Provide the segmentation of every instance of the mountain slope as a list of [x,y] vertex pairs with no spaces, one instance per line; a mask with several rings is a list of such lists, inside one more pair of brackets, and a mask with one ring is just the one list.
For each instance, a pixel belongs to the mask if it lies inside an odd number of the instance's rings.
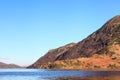
[[75,43],[72,43],[68,44],[64,46],[60,47],[56,49],[49,50],[46,54],[47,55],[45,55],[38,60],[33,64],[28,67],[29,68],[38,68],[39,66],[44,64],[45,63],[52,62],[56,61],[56,58],[60,55],[61,55],[75,45]]
[[[103,28],[101,28],[92,34],[82,41],[80,42],[69,50],[63,54],[58,57],[58,60],[63,60],[67,58],[69,59],[73,59],[81,57],[89,57],[93,55],[93,54],[98,52],[99,51],[103,48],[111,44],[115,41],[115,39],[119,41],[120,39],[118,36],[120,36],[120,16],[116,16],[110,20],[105,24],[101,27]],[[74,56],[73,54],[74,52]]]
[[[51,53],[51,51],[47,53],[44,57],[46,57],[48,59],[47,62],[44,62],[45,59],[41,58],[36,62],[34,62],[39,64],[36,66],[32,66],[36,64],[34,64],[31,66],[29,67],[34,68],[32,67],[37,68],[41,67],[44,68],[44,66],[48,68],[50,68],[47,66],[50,66],[51,68],[51,63],[53,68],[53,64],[55,67],[56,63],[58,66],[59,64],[61,65],[65,64],[63,62],[65,61],[66,63],[66,60],[70,60],[70,63],[72,59],[72,62],[76,61],[76,59],[80,59],[78,60],[78,64],[80,62],[82,58],[85,58],[84,63],[87,63],[88,59],[94,57],[92,58],[96,58],[92,60],[94,61],[97,58],[92,56],[95,56],[93,55],[102,56],[106,63],[106,60],[110,61],[110,63],[105,65],[106,66],[110,64],[111,64],[111,62],[116,64],[118,64],[114,62],[116,61],[111,60],[117,57],[117,61],[120,57],[118,56],[120,52],[119,51],[120,45],[119,47],[120,43],[120,16],[118,16],[120,15],[116,16],[108,21],[98,30],[80,42],[79,42],[66,50],[61,54],[60,54],[57,51],[55,54],[59,54],[59,55],[56,56],[54,54],[54,49]],[[54,58],[55,59],[52,62],[47,56],[49,53],[49,57],[53,58]],[[113,47],[114,45],[115,49],[113,49]],[[116,48],[119,50],[117,50],[115,51]],[[52,56],[54,55],[55,57],[55,58]],[[72,66],[70,65],[66,64],[69,66]],[[117,45],[117,47],[115,47],[115,46]],[[106,58],[108,57],[109,59]],[[92,62],[88,63],[89,64]],[[95,66],[94,63],[93,65]],[[42,61],[42,65],[41,63]],[[64,64],[61,64],[62,63]]]
[[20,68],[20,66],[13,64],[8,64],[0,62],[0,68]]

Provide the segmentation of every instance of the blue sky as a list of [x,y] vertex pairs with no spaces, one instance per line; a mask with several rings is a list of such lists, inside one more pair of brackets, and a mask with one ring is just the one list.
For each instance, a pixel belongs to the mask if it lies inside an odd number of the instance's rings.
[[78,42],[85,38],[90,34],[100,28],[106,21],[115,16],[120,14],[120,0],[0,0],[0,61],[8,63],[13,63],[21,65],[29,65],[36,61],[36,60],[42,56],[50,49],[56,48],[60,46],[62,46],[71,42]]

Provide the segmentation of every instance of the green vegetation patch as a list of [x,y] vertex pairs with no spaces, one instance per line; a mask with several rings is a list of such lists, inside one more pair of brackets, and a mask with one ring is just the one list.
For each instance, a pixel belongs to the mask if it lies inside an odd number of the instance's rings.
[[111,69],[116,69],[117,68],[116,64],[109,64],[107,67]]
[[96,69],[100,69],[102,67],[100,66],[95,65],[94,68]]

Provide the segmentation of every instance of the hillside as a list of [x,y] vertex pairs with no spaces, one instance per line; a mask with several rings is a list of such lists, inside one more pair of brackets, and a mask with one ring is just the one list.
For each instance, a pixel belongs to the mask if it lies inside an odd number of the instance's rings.
[[[54,50],[48,52],[44,57],[44,60],[43,57],[41,58],[32,65],[28,67],[30,68],[56,68],[73,69],[93,69],[97,67],[98,68],[106,69],[111,68],[109,69],[118,68],[116,69],[120,68],[120,35],[120,16],[118,15],[108,21],[98,30],[83,40],[77,43],[64,51],[60,54]],[[51,57],[52,59],[52,60],[49,58],[47,57]],[[55,57],[52,56],[54,55]],[[38,65],[35,64],[37,63]],[[47,58],[47,62],[46,60]],[[42,61],[42,65],[41,63]],[[50,56],[47,56],[48,55]],[[56,55],[58,56],[55,56]],[[37,66],[34,66],[35,65]],[[111,67],[112,65],[112,68]]]
[[39,66],[49,62],[53,62],[56,61],[56,60],[58,56],[63,54],[64,53],[76,44],[77,43],[72,43],[68,44],[64,46],[60,47],[56,49],[52,49],[47,52],[46,55],[45,55],[38,60],[33,64],[28,67],[30,68],[39,68]]
[[20,66],[13,64],[8,64],[0,62],[0,68],[22,68]]

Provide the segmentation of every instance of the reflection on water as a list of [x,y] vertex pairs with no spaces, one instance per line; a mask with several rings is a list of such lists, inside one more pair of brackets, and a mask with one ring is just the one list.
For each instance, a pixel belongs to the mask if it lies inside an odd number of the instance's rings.
[[92,76],[78,77],[61,77],[55,79],[57,80],[120,80],[120,75],[103,75],[99,76],[101,75],[95,75],[97,76]]
[[65,70],[45,69],[0,69],[0,80],[120,80],[120,72],[118,71],[85,71]]

